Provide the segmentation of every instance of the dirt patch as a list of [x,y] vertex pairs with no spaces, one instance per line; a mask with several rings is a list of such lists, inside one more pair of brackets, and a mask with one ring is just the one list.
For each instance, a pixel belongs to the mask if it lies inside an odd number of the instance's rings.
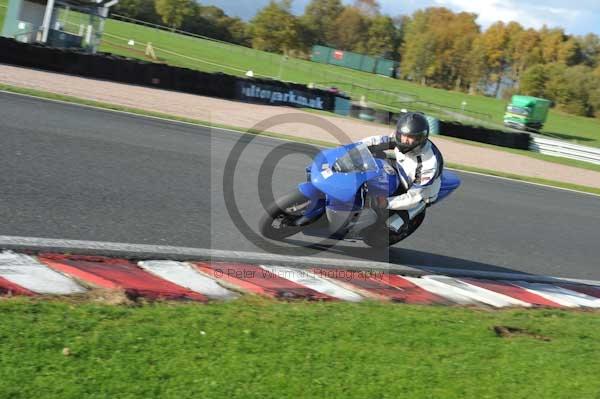
[[137,298],[130,295],[124,290],[95,288],[89,290],[84,293],[65,296],[41,296],[37,298],[45,300],[57,300],[62,302],[65,301],[72,303],[99,303],[104,305],[123,306],[140,306],[140,303]]
[[517,327],[505,326],[493,326],[493,330],[498,337],[505,338],[512,338],[522,336],[530,337],[536,339],[548,342],[551,341],[551,338],[542,335],[536,334],[525,329]]

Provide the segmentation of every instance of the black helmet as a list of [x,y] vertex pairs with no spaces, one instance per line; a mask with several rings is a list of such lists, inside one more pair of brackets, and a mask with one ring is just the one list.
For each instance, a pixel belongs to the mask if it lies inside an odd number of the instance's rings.
[[[409,112],[400,115],[396,126],[395,137],[397,148],[403,153],[407,153],[418,147],[422,147],[427,141],[429,134],[429,124],[426,118],[422,113],[414,112]],[[410,144],[402,142],[402,136],[409,137],[414,139]]]

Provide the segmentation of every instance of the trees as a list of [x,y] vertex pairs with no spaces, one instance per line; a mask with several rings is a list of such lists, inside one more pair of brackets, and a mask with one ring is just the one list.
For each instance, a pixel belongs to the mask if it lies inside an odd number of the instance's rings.
[[593,67],[600,65],[600,37],[592,33],[590,33],[582,37],[578,37],[574,38],[578,41],[579,47],[581,52],[582,62],[586,65]]
[[506,25],[502,22],[496,22],[489,27],[482,35],[482,49],[484,52],[488,81],[495,85],[494,92],[495,97],[499,90],[501,81],[509,64],[510,55],[508,51],[509,37]]
[[564,31],[558,28],[550,29],[544,25],[540,30],[539,33],[541,40],[540,44],[542,55],[542,59],[543,63],[551,63],[560,61],[558,55],[560,46],[564,40]]
[[361,53],[366,52],[367,48],[369,22],[367,18],[362,14],[360,10],[354,7],[346,7],[342,13],[338,16],[334,22],[334,28],[335,36],[334,41],[335,47],[345,50],[354,51]]
[[394,58],[394,56],[397,51],[397,33],[392,19],[388,16],[376,16],[370,25],[367,35],[367,54],[375,56]]
[[344,8],[340,0],[313,0],[306,6],[304,14],[301,18],[301,22],[310,34],[313,43],[318,44],[327,44],[335,42],[335,34],[334,21],[342,12]]
[[563,63],[568,66],[572,66],[581,63],[583,59],[580,46],[578,41],[573,37],[568,37],[559,45],[557,57],[559,62]]
[[463,12],[456,14],[448,13],[447,10],[431,21],[434,26],[438,43],[437,48],[436,79],[442,87],[460,89],[465,87],[469,82],[468,76],[471,65],[471,61],[469,57],[475,38],[479,35],[479,28],[475,21],[477,17],[475,14]]
[[193,13],[193,5],[192,0],[155,0],[155,10],[165,24],[175,29],[180,27],[185,17]]
[[569,67],[562,63],[544,64],[538,64],[526,70],[521,79],[520,91],[524,94],[551,99],[561,109],[566,112],[583,116],[592,116],[600,114],[600,76],[595,75],[590,67],[583,65]]
[[161,18],[156,12],[154,2],[150,0],[121,0],[115,5],[114,12],[116,13],[131,18],[152,23],[161,23]]
[[222,9],[214,6],[203,6],[197,4],[193,6],[193,10],[184,20],[181,26],[182,30],[217,39],[238,44],[250,46],[250,41],[247,31],[247,25],[240,19],[227,16]]
[[527,29],[517,33],[513,40],[511,74],[511,78],[518,82],[520,79],[523,72],[528,68],[542,62],[542,54],[540,46],[540,37],[537,31],[533,29]]
[[429,30],[427,12],[418,9],[414,14],[406,26],[404,33],[404,43],[401,51],[402,55],[401,73],[402,77],[422,83],[426,85],[427,77],[431,75],[431,71],[435,56],[435,46],[433,34]]
[[194,5],[193,10],[186,17],[182,23],[181,29],[185,31],[193,32],[200,35],[226,41],[231,41],[232,39],[228,29],[227,22],[228,18],[220,8],[212,6],[208,6]]
[[291,1],[285,0],[277,2],[272,0],[268,5],[258,12],[256,16],[252,19],[250,27],[252,36],[252,46],[256,49],[287,54],[290,50],[300,48],[300,43],[299,38],[301,31],[299,20],[291,13]]
[[520,91],[524,94],[543,98],[546,96],[545,92],[545,88],[548,78],[545,66],[541,64],[537,64],[526,70],[522,75],[520,82]]
[[437,86],[448,88],[460,88],[468,85],[471,70],[473,65],[478,65],[475,58],[481,53],[472,53],[473,43],[479,33],[479,28],[475,22],[476,14],[462,13],[456,14],[445,8],[429,8],[423,11],[417,11],[406,25],[404,35],[404,43],[402,47],[402,72],[404,76],[423,83],[429,82]]

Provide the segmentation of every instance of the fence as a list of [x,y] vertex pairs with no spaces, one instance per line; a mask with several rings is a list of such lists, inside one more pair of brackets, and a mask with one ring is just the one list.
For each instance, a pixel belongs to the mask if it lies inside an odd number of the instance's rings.
[[378,74],[390,77],[395,77],[398,62],[382,58],[377,58],[362,54],[334,49],[326,46],[315,45],[312,49],[311,60],[315,62],[340,66],[365,72]]
[[531,135],[531,141],[529,150],[543,154],[578,160],[592,163],[600,165],[600,149],[574,144],[559,140],[545,138],[535,135]]

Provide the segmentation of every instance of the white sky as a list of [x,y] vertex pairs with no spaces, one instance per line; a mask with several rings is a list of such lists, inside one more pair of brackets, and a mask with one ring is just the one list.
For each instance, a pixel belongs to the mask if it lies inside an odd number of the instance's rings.
[[[554,0],[429,0],[379,0],[383,12],[390,15],[412,14],[415,10],[433,6],[443,6],[456,12],[465,11],[479,14],[477,21],[484,29],[492,23],[501,20],[505,22],[516,21],[526,27],[539,28],[545,24],[550,27],[563,27],[567,33],[581,35],[592,32],[600,35],[600,0],[580,0],[574,1]],[[268,4],[269,0],[199,0],[200,4],[220,6],[228,15],[238,16],[246,20],[252,18],[256,11]],[[293,9],[295,13],[301,14],[309,0],[293,0]],[[343,0],[344,3],[351,4],[353,0]]]

